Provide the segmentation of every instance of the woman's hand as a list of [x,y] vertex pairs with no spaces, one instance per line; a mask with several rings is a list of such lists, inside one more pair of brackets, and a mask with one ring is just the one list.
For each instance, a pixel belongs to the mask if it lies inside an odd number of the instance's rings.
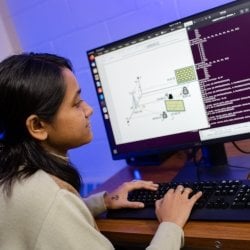
[[187,221],[190,215],[192,209],[197,200],[201,197],[202,193],[203,192],[199,192],[195,194],[190,198],[189,197],[193,190],[189,188],[185,188],[181,185],[180,185],[174,190],[175,189],[170,189],[165,195],[162,199],[158,200],[155,205],[156,207],[156,214],[159,221],[160,222],[165,221],[172,222],[180,226],[181,227],[183,227]]
[[125,182],[115,190],[114,191],[110,193],[106,193],[104,197],[104,201],[107,208],[108,209],[130,208],[143,208],[144,204],[141,202],[134,202],[128,201],[128,193],[133,190],[138,189],[146,189],[150,190],[155,191],[158,189],[158,184],[156,184],[151,181],[143,181],[139,180],[137,181]]

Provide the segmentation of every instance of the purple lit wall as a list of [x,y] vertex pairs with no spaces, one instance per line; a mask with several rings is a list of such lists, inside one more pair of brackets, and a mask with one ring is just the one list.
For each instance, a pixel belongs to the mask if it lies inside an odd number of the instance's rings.
[[13,21],[16,32],[21,44],[23,51],[46,52],[55,53],[69,58],[73,63],[76,75],[83,91],[83,97],[94,109],[94,114],[92,117],[92,125],[94,136],[93,142],[83,147],[71,151],[70,154],[72,160],[78,168],[85,182],[92,183],[99,183],[104,181],[127,164],[123,161],[113,161],[110,153],[102,119],[87,62],[86,53],[87,50],[118,39],[137,33],[191,14],[223,4],[232,1],[226,0],[118,0],[34,0],[6,0],[9,14]]

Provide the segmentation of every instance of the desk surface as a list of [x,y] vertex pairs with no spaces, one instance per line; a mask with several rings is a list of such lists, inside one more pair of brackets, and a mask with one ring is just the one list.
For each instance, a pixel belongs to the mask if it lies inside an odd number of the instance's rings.
[[[239,249],[250,250],[250,223],[226,222],[215,222],[193,221],[189,221],[184,228],[185,238],[185,249],[230,249],[235,250]],[[103,217],[97,219],[97,224],[100,230],[105,236],[109,238],[114,245],[124,247],[131,250],[138,249],[137,247],[145,248],[151,240],[157,228],[158,224],[157,220],[130,220],[108,219]],[[187,159],[187,156],[185,152],[178,152],[172,156],[161,165],[152,167],[148,166],[138,168],[129,166],[123,169],[102,185],[95,191],[104,190],[110,191],[125,181],[133,180],[134,176],[134,169],[140,171],[142,179],[148,180],[152,180],[157,182],[162,181],[169,181],[173,179],[183,167]],[[235,151],[230,145],[226,145],[227,154],[232,156],[235,163],[237,159],[241,154]],[[243,165],[249,162],[250,166],[250,157],[246,157],[241,156],[241,164],[244,158]],[[242,169],[240,176],[246,178],[248,173],[246,169]],[[247,143],[249,146],[250,141],[246,141],[242,144]]]

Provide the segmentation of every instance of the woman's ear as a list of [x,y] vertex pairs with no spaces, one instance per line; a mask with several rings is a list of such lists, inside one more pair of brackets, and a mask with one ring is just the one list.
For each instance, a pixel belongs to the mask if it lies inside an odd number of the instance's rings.
[[46,140],[48,136],[45,123],[36,115],[30,115],[26,120],[26,126],[31,136],[36,139],[42,141]]

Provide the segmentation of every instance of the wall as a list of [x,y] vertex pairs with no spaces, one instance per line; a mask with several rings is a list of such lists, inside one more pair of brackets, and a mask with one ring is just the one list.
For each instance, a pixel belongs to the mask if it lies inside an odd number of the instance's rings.
[[7,8],[5,2],[4,2],[0,0],[0,32],[1,36],[0,49],[0,61],[9,55],[15,53],[17,53],[21,50],[18,37],[17,36],[15,30],[13,26],[12,20],[7,13]]
[[94,89],[94,85],[91,78],[86,56],[86,51],[92,48],[145,30],[165,23],[230,1],[226,0],[121,0],[29,0],[22,1],[17,0],[6,0],[6,4],[8,8],[7,16],[11,17],[17,34],[24,51],[46,52],[50,52],[62,55],[68,57],[73,63],[75,69],[76,75],[83,90],[84,99],[92,105],[95,111],[92,120],[93,131],[95,136],[92,143],[83,147],[70,152],[71,159],[77,165],[84,180],[91,183],[98,183],[105,180],[125,165],[125,161],[113,161],[109,150],[106,136]]

